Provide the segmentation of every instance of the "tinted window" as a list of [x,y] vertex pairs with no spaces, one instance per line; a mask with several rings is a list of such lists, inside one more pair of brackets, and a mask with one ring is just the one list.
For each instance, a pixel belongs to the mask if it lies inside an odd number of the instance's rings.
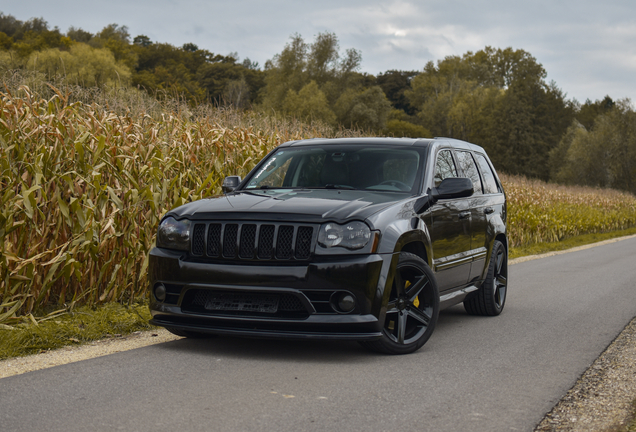
[[456,167],[454,161],[452,157],[451,151],[447,150],[443,150],[438,153],[436,163],[434,180],[435,182],[435,187],[439,186],[444,179],[449,178],[458,177]]
[[479,154],[475,154],[477,162],[481,171],[483,180],[484,192],[485,194],[497,193],[499,192],[497,184],[493,173],[491,168],[486,159],[483,155]]
[[465,176],[471,179],[473,183],[474,190],[474,194],[481,194],[482,190],[480,178],[476,165],[470,153],[468,152],[461,151],[457,153],[459,163]]
[[271,155],[250,178],[246,189],[334,188],[372,190],[399,192],[410,192],[416,185],[415,181],[423,161],[422,155],[423,149],[417,149],[400,147],[362,146],[304,146],[297,148],[283,148]]

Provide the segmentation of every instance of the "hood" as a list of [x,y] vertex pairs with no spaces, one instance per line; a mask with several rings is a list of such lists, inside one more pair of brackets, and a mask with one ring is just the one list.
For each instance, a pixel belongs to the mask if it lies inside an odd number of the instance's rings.
[[227,195],[204,199],[189,203],[172,210],[166,214],[178,218],[186,217],[195,220],[228,219],[249,220],[289,220],[311,222],[322,222],[326,220],[343,221],[354,219],[363,220],[375,213],[397,202],[411,198],[407,194],[391,192],[327,189],[314,189],[310,190],[292,190],[281,193],[274,191],[242,191]]

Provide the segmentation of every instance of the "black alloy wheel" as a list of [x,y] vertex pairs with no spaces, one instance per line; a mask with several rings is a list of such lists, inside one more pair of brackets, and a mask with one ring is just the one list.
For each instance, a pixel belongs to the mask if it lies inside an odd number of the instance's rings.
[[375,351],[391,354],[404,354],[411,353],[421,348],[430,337],[437,321],[439,310],[439,295],[437,285],[433,274],[426,262],[416,255],[406,252],[402,252],[399,257],[388,303],[384,325],[382,332],[383,336],[379,340],[363,343],[364,346]]
[[493,316],[499,315],[502,311],[506,301],[508,278],[508,255],[504,245],[500,241],[495,240],[493,245],[491,257],[486,278],[481,288],[469,298],[464,301],[465,310],[470,314],[474,315]]

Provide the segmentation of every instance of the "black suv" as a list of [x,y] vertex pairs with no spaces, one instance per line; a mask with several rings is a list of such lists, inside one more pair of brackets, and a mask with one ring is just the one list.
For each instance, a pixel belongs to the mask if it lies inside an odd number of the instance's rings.
[[468,314],[498,315],[504,307],[507,285],[507,263],[506,198],[495,170],[482,147],[452,139],[339,138],[286,142],[269,153],[243,180],[236,176],[227,177],[223,183],[224,196],[199,200],[171,210],[162,218],[157,235],[157,246],[150,251],[149,268],[151,322],[181,336],[194,337],[215,334],[285,338],[313,338],[357,340],[370,349],[395,354],[411,353],[421,347],[432,334],[440,309],[462,302]]

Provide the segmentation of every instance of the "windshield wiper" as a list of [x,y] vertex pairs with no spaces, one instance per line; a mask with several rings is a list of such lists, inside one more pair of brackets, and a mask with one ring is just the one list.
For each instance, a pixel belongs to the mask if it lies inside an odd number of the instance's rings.
[[248,190],[239,190],[241,191],[236,191],[238,192],[247,194],[255,196],[272,198],[272,196],[265,194],[258,193]]
[[326,189],[341,189],[354,190],[357,189],[353,187],[348,185],[332,184],[328,184],[323,187]]

